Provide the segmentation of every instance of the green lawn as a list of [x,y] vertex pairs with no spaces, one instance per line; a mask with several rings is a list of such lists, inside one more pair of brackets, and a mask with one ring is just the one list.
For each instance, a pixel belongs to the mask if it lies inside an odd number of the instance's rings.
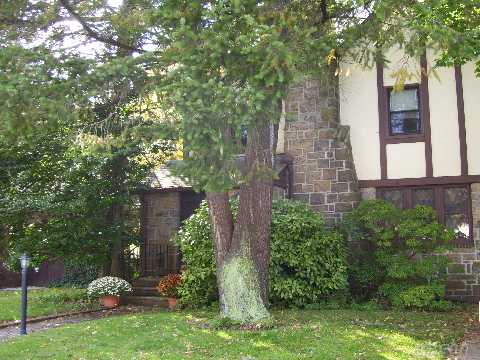
[[[86,303],[85,289],[40,289],[38,290],[29,290],[28,295],[28,318],[42,316],[82,310],[98,306],[95,304]],[[0,291],[0,323],[8,321],[17,320],[20,318],[20,291]]]
[[120,316],[76,324],[33,334],[20,338],[16,338],[0,345],[0,359],[200,359],[392,359],[443,359],[447,346],[460,339],[475,313],[472,307],[471,312],[427,313],[381,311],[329,310],[291,310],[274,312],[277,328],[259,331],[217,330],[206,326],[208,320],[214,318],[216,312],[198,311],[166,312]]

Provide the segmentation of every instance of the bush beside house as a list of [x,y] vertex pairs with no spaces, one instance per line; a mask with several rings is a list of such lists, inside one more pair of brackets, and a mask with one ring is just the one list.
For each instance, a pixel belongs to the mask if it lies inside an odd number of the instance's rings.
[[[347,287],[347,278],[346,246],[340,233],[326,229],[322,215],[311,210],[303,203],[281,200],[273,203],[271,246],[270,287],[270,301],[275,304],[302,306],[306,304],[319,302],[335,292]],[[179,291],[183,303],[192,306],[205,305],[217,300],[216,285],[216,270],[212,239],[212,230],[209,218],[207,202],[203,202],[195,214],[185,221],[176,239],[181,251],[186,268],[182,275],[182,284]],[[237,204],[232,201],[232,208],[236,209]]]
[[354,211],[347,215],[343,223],[343,231],[351,242],[353,251],[350,260],[349,282],[352,294],[358,299],[365,300],[375,297],[386,300],[388,304],[396,307],[435,310],[447,309],[452,305],[444,299],[445,293],[447,258],[446,253],[455,234],[437,222],[435,211],[429,207],[419,206],[412,209],[401,210],[382,200],[369,200],[361,203]]
[[[348,287],[354,303],[375,300],[389,306],[427,310],[445,310],[452,306],[445,299],[446,271],[448,245],[455,236],[453,232],[437,222],[434,210],[422,205],[413,209],[401,210],[382,200],[364,201],[352,212],[345,217],[339,231],[326,228],[322,215],[312,210],[302,203],[284,200],[278,200],[273,202],[272,223],[270,281],[270,303],[285,306],[302,306],[324,302],[336,294],[344,294]],[[183,225],[176,238],[176,242],[181,250],[185,267],[179,292],[183,304],[190,306],[207,305],[217,300],[215,259],[211,237],[212,229],[209,218],[207,202],[203,201],[201,206]],[[233,200],[231,208],[236,209],[237,204]]]

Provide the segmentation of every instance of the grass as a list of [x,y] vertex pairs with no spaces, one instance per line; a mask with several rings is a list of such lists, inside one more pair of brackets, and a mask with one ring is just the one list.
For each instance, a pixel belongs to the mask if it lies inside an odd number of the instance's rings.
[[[51,315],[75,311],[85,310],[90,308],[97,307],[96,303],[92,304],[86,301],[85,289],[38,289],[38,290],[28,290],[28,318]],[[20,316],[20,302],[21,296],[20,291],[0,291],[0,323],[15,320],[19,320]]]
[[207,325],[215,317],[216,311],[205,311],[163,312],[120,316],[76,324],[36,333],[0,344],[0,359],[195,359],[326,359],[443,359],[448,346],[458,341],[473,321],[475,313],[472,307],[469,312],[464,310],[447,313],[426,313],[383,311],[329,310],[296,310],[274,311],[276,328],[259,331],[219,330]]

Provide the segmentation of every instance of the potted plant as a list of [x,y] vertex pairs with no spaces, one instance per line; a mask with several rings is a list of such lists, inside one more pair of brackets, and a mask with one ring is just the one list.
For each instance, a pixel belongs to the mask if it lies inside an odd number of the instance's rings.
[[118,306],[119,302],[119,298],[122,294],[133,291],[131,285],[126,281],[120,278],[116,277],[107,276],[95,280],[90,283],[87,288],[87,292],[88,296],[92,297],[99,298],[100,304],[107,308],[114,308]]
[[168,303],[170,309],[174,309],[177,304],[178,293],[178,289],[181,283],[181,275],[172,273],[160,279],[159,283],[157,287],[158,292],[163,296],[167,297]]

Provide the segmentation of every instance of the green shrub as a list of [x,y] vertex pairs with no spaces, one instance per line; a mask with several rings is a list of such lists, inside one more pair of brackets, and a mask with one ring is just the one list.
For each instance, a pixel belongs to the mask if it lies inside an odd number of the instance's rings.
[[340,233],[326,229],[322,215],[313,211],[302,202],[283,201],[274,201],[272,217],[270,284],[271,302],[299,305],[316,302],[329,296],[338,290],[345,288],[347,284],[346,279],[347,270],[346,261],[346,246],[343,238]]
[[[304,203],[281,200],[273,202],[271,243],[270,284],[270,301],[277,304],[302,306],[306,304],[319,302],[335,292],[346,287],[346,276],[347,272],[345,244],[342,236],[337,232],[326,230],[321,214],[311,211]],[[182,303],[192,306],[206,305],[217,299],[216,280],[216,270],[212,239],[212,232],[207,203],[203,202],[194,214],[184,222],[176,240],[181,250],[186,269],[182,274],[182,284],[179,291]],[[236,209],[236,202],[232,202],[232,209]]]
[[53,282],[49,284],[49,287],[81,288],[87,287],[90,282],[94,280],[98,277],[99,269],[98,265],[92,264],[89,262],[82,260],[69,260],[64,263],[65,271],[64,276],[62,280]]
[[181,251],[182,255],[182,261],[187,268],[182,272],[182,280],[179,292],[182,304],[193,306],[208,305],[217,299],[216,274],[215,257],[211,238],[212,228],[209,219],[208,207],[205,200],[191,217],[184,221],[182,226],[175,240]]
[[342,225],[343,230],[352,242],[352,250],[349,278],[353,295],[363,300],[378,296],[382,297],[395,307],[437,310],[449,308],[448,302],[444,302],[447,258],[444,254],[455,234],[437,222],[435,211],[429,207],[419,206],[412,209],[401,210],[382,200],[364,201],[351,213],[347,215]]

